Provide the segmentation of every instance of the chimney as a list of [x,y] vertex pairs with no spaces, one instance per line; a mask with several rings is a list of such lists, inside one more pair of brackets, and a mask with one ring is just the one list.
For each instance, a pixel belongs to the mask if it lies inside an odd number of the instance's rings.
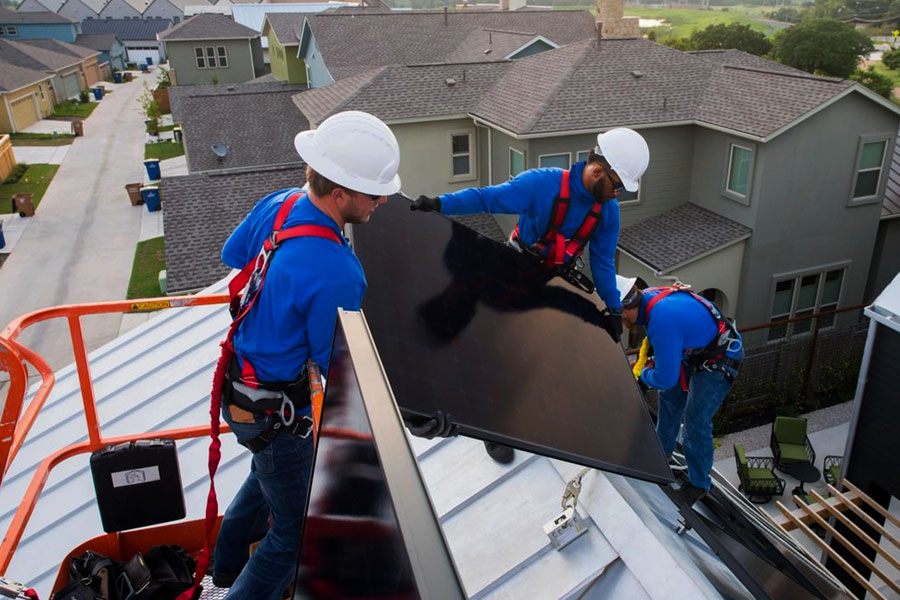
[[603,22],[598,19],[595,23],[596,39],[598,44],[602,41],[603,26]]
[[640,37],[639,23],[639,19],[635,17],[624,18],[624,0],[596,0],[596,5],[597,13],[596,20],[604,25],[605,30],[604,34],[606,38]]

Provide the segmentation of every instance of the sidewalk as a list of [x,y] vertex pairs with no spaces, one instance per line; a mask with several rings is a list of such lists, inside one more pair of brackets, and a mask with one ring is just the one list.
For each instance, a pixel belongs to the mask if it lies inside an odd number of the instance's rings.
[[[115,93],[107,95],[85,123],[85,136],[76,138],[61,162],[60,168],[47,190],[35,216],[31,218],[17,239],[13,251],[0,270],[0,322],[3,326],[19,315],[41,308],[63,304],[120,299],[124,298],[132,266],[135,245],[140,235],[142,211],[130,205],[125,194],[124,184],[142,179],[144,127],[138,99],[146,76],[115,87]],[[72,361],[71,342],[65,322],[50,322],[36,325],[23,333],[19,340],[45,357],[55,371]],[[85,339],[88,349],[95,348],[117,336],[122,317],[119,313],[85,319]]]

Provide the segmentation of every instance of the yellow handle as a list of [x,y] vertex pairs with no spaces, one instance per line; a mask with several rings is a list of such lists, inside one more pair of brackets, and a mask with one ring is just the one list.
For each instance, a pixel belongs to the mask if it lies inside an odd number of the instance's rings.
[[639,379],[640,375],[648,360],[648,357],[650,345],[648,338],[645,337],[642,342],[639,352],[638,359],[632,369],[633,374],[636,380]]

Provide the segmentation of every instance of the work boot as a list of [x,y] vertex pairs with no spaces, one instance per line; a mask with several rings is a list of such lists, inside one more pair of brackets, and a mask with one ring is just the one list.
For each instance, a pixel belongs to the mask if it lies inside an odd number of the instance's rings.
[[685,503],[689,506],[693,506],[693,504],[704,497],[708,494],[708,490],[694,486],[690,483],[685,483],[679,488],[678,492]]
[[498,463],[503,464],[510,464],[514,459],[514,451],[511,447],[491,442],[484,441],[484,443],[487,454]]
[[239,574],[229,574],[213,572],[212,577],[212,582],[215,587],[223,589],[232,587]]

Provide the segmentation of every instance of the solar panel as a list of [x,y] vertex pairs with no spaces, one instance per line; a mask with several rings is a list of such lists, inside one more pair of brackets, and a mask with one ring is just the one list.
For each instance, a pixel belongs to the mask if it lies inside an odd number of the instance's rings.
[[671,474],[622,348],[612,340],[596,304],[597,296],[584,294],[527,257],[437,213],[410,212],[408,201],[396,195],[376,212],[369,223],[352,227],[353,242],[369,283],[362,307],[398,405],[410,415],[429,415],[440,409],[452,415],[462,434],[589,466],[657,482],[671,482]]

